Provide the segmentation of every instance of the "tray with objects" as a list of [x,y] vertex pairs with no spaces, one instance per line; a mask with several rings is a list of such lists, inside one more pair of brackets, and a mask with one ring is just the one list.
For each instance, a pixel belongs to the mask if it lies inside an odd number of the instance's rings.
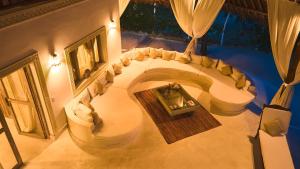
[[183,114],[187,113],[191,113],[201,107],[200,103],[195,99],[189,95],[181,85],[176,83],[169,83],[171,84],[167,85],[156,88],[153,89],[155,95],[160,102],[168,113],[169,113],[169,115],[173,117],[174,116]]

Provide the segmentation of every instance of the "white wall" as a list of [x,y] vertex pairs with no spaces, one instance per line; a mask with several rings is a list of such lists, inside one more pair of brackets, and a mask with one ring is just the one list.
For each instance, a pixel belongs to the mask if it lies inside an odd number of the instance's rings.
[[73,5],[47,14],[0,30],[0,69],[19,59],[19,56],[33,49],[38,52],[45,76],[48,90],[52,103],[54,114],[56,121],[57,129],[61,129],[66,123],[66,118],[63,109],[64,104],[72,98],[72,89],[69,80],[67,68],[65,64],[62,64],[57,71],[48,68],[48,62],[50,58],[49,54],[55,52],[58,54],[64,59],[64,48],[77,41],[86,35],[98,29],[103,26],[108,26],[111,16],[117,23],[117,29],[108,31],[108,56],[110,60],[115,60],[121,55],[121,42],[119,22],[118,5],[118,0],[87,0]]

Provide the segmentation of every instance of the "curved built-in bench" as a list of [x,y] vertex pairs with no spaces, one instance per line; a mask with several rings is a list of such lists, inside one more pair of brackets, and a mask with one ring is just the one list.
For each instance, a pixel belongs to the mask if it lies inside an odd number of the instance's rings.
[[246,90],[240,90],[235,88],[233,80],[227,79],[222,79],[222,82],[214,76],[208,74],[201,70],[201,66],[192,63],[190,64],[183,64],[173,60],[169,61],[158,59],[152,59],[148,58],[143,61],[137,61],[133,60],[130,65],[122,69],[122,74],[116,76],[113,83],[108,88],[104,94],[100,96],[99,95],[94,98],[91,103],[103,121],[103,127],[98,131],[93,133],[91,129],[92,125],[79,119],[73,112],[74,105],[77,104],[82,96],[81,94],[68,103],[65,107],[65,109],[68,119],[70,134],[76,141],[90,147],[109,147],[117,145],[121,145],[129,142],[134,139],[142,125],[142,110],[134,101],[133,96],[134,88],[142,82],[153,81],[173,81],[192,86],[196,86],[202,89],[208,94],[208,98],[203,98],[207,101],[211,102],[211,106],[215,106],[224,113],[231,115],[244,109],[246,105],[254,99],[254,96]]
[[[129,89],[130,86],[144,81],[175,81],[181,83],[187,83],[191,85],[199,85],[205,91],[210,95],[209,101],[212,107],[215,111],[212,112],[220,113],[226,115],[234,115],[239,113],[244,110],[246,105],[250,103],[255,97],[255,96],[246,90],[242,89],[237,89],[234,84],[234,81],[230,78],[219,76],[215,77],[202,71],[202,67],[196,64],[191,63],[189,64],[183,64],[179,62],[171,60],[172,61],[167,61],[159,59],[152,59],[148,58],[147,60],[141,62],[139,61],[132,61],[132,65],[123,68],[123,73],[120,75],[115,77],[115,82],[111,85],[113,86],[125,89]],[[214,74],[217,75],[220,73],[215,70]],[[221,81],[216,78],[222,78]]]
[[74,140],[82,146],[87,146],[90,148],[96,147],[100,147],[104,148],[124,145],[134,139],[138,134],[142,124],[142,114],[140,109],[132,99],[128,95],[126,90],[119,88],[109,87],[103,95],[94,97],[91,103],[96,113],[100,116],[103,121],[103,126],[97,130],[93,131],[93,124],[80,119],[73,113],[73,109],[80,99],[81,95],[78,96],[66,105],[65,109],[68,119],[69,128],[70,134]]

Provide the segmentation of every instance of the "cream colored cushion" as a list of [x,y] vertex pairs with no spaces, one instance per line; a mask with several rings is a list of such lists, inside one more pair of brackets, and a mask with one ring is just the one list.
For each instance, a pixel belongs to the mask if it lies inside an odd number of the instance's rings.
[[123,54],[123,58],[129,58],[130,60],[133,59],[134,55],[136,52],[134,49],[127,52],[124,52]]
[[106,80],[107,72],[104,72],[106,73],[101,75],[97,78],[98,82],[99,82],[104,86],[109,82]]
[[115,75],[121,74],[122,72],[122,64],[120,63],[116,63],[118,64],[113,64],[113,68]]
[[277,119],[264,123],[264,125],[266,132],[272,136],[281,136],[283,132],[280,121]]
[[245,87],[246,83],[246,77],[244,74],[237,82],[236,80],[236,85],[235,83],[236,88],[241,89]]
[[217,70],[221,72],[223,75],[227,76],[231,75],[233,71],[232,72],[232,67],[229,65],[225,63],[221,60],[220,59],[217,65]]
[[171,60],[174,60],[176,55],[176,52],[174,51],[170,51],[162,50],[162,59],[165,60],[169,60],[167,61]]
[[108,83],[112,83],[114,80],[115,73],[114,72],[112,65],[109,65],[107,69],[106,78],[106,80]]
[[230,66],[226,66],[222,68],[221,73],[226,76],[228,76],[232,74],[232,67]]
[[104,85],[99,81],[96,82],[97,87],[97,91],[99,95],[105,94],[104,93]]
[[209,68],[213,66],[214,62],[214,60],[213,59],[206,56],[202,56],[202,60],[201,65],[207,68]]
[[140,52],[146,57],[148,57],[150,52],[150,48],[148,47],[144,47],[146,48],[135,48],[135,52]]
[[128,57],[123,56],[120,60],[121,60],[122,64],[125,66],[129,66],[131,62],[131,59]]
[[252,85],[251,84],[247,90],[254,95],[256,95],[256,87]]
[[201,65],[202,61],[202,56],[193,54],[191,55],[192,59],[192,63],[198,64]]
[[149,57],[154,59],[162,57],[162,51],[163,49],[150,48],[150,50]]
[[94,126],[95,124],[94,131],[99,131],[100,127],[103,126],[103,121],[101,117],[100,117],[98,113],[94,112],[92,112],[92,115]]
[[145,56],[142,52],[138,51],[137,51],[134,56],[133,59],[139,61],[143,61],[145,58]]
[[74,110],[74,114],[79,118],[82,120],[93,123],[92,110],[83,104],[79,103]]
[[251,86],[251,82],[248,80],[246,80],[246,83],[244,87],[244,90],[249,90],[247,89]]
[[98,91],[98,86],[96,81],[95,83],[93,83],[88,87],[88,91],[89,91],[91,97],[94,98],[96,95],[97,97]]
[[217,68],[219,61],[219,59],[212,59],[213,63],[211,66],[211,68]]
[[91,98],[90,94],[88,90],[83,91],[84,93],[81,98],[80,101],[82,104],[87,105],[90,103],[91,99]]
[[232,74],[230,76],[236,81],[237,81],[243,76],[243,72],[242,74],[238,69],[234,68],[232,70]]
[[176,52],[176,55],[175,60],[182,63],[186,64],[190,62],[190,61],[187,56],[182,53],[178,52]]
[[93,111],[94,111],[94,109],[92,105],[90,104],[91,100],[92,99],[90,94],[88,90],[85,90],[84,93],[81,98],[79,102],[79,103],[83,104],[89,108]]

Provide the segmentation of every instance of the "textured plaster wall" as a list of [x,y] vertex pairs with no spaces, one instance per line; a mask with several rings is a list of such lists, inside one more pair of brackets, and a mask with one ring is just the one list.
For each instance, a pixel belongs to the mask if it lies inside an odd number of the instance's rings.
[[[19,59],[26,53],[32,49],[38,51],[39,56],[43,69],[46,80],[48,90],[52,104],[55,119],[58,131],[59,130],[66,125],[66,119],[63,107],[73,96],[68,74],[67,66],[65,65],[64,54],[64,48],[79,40],[86,35],[98,29],[103,26],[107,26],[108,48],[108,56],[110,61],[116,60],[121,55],[121,43],[118,8],[118,0],[85,0],[85,1],[60,9],[39,17],[34,18],[0,30],[0,69]],[[55,70],[48,67],[49,55],[55,51],[63,60],[63,64]],[[112,17],[117,24],[117,30],[108,30],[108,25]]]

